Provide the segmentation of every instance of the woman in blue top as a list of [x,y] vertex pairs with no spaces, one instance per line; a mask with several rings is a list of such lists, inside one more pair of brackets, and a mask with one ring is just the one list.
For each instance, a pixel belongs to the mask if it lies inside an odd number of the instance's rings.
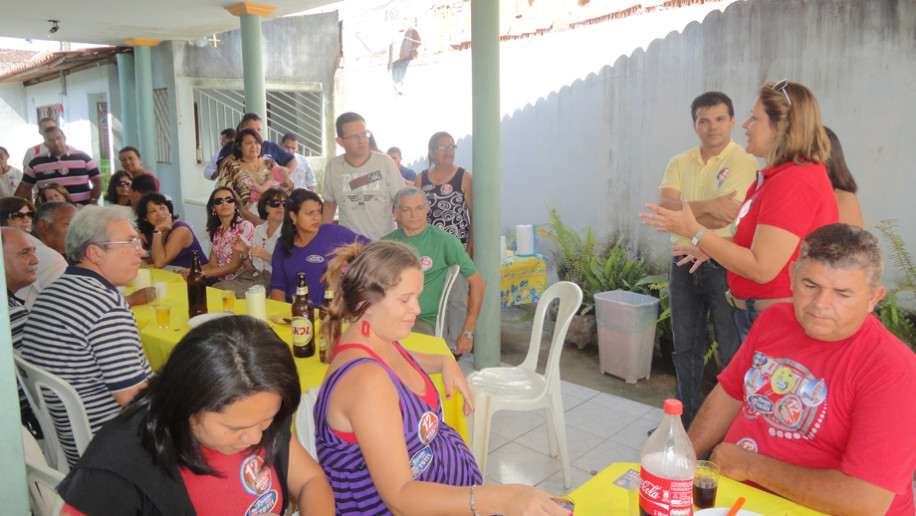
[[323,300],[325,285],[321,280],[327,267],[327,261],[333,257],[334,252],[338,247],[356,242],[368,243],[369,240],[343,226],[332,224],[322,224],[322,216],[323,202],[317,193],[303,189],[295,189],[289,197],[288,207],[281,230],[280,239],[272,257],[271,298],[280,301],[291,302],[297,286],[297,275],[301,272],[305,272],[311,301],[316,308],[320,307]]
[[154,192],[145,194],[138,202],[136,208],[138,221],[138,225],[144,245],[150,252],[150,261],[153,267],[176,271],[190,267],[192,249],[198,251],[202,265],[207,264],[207,259],[197,238],[188,224],[177,219],[173,212],[173,205],[164,195]]

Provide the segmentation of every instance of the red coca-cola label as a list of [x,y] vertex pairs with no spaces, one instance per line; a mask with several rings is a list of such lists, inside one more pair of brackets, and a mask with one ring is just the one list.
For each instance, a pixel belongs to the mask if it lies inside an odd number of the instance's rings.
[[693,498],[692,493],[693,479],[681,480],[671,480],[658,477],[649,472],[645,468],[641,468],[640,477],[640,502],[641,514],[652,516],[691,516],[693,512]]

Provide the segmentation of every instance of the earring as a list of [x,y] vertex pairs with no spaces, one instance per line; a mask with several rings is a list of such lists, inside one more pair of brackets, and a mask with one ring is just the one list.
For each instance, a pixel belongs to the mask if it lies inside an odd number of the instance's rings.
[[363,336],[368,337],[370,336],[370,324],[369,322],[364,320],[361,325],[361,332]]

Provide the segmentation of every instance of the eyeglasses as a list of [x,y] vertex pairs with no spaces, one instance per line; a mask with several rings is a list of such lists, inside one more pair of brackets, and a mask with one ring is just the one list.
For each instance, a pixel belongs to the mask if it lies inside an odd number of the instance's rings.
[[129,181],[120,181],[116,183],[116,186],[120,187],[127,186],[131,186],[131,182]]
[[269,207],[277,208],[282,206],[286,206],[287,202],[279,199],[273,199],[266,202]]
[[775,91],[782,92],[790,106],[793,104],[787,92],[788,82],[786,79],[784,79],[774,84],[773,88]]
[[36,212],[32,211],[22,212],[17,211],[17,212],[8,212],[8,218],[14,220],[20,220],[26,217],[30,218],[34,218]]
[[142,249],[142,242],[139,237],[135,236],[127,240],[121,241],[108,241],[94,242],[95,245],[125,244],[131,245],[136,249]]
[[224,198],[214,198],[211,203],[215,206],[217,206],[222,205],[224,202],[228,204],[234,204],[237,200],[233,197],[226,197]]
[[451,150],[456,150],[458,145],[452,144],[448,145],[439,145],[434,147],[434,150],[440,151]]
[[356,141],[369,138],[373,135],[369,130],[364,132],[342,137],[343,140]]

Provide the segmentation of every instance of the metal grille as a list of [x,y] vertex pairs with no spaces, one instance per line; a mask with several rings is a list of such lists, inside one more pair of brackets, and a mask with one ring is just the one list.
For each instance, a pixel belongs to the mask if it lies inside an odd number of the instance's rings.
[[156,130],[157,163],[171,164],[171,146],[168,104],[168,92],[166,88],[160,88],[153,91],[154,110]]
[[[269,90],[267,94],[267,114],[262,124],[263,138],[279,144],[283,134],[290,132],[298,137],[298,153],[310,157],[321,156],[323,152],[323,116],[321,92],[307,91],[291,91]],[[240,90],[205,88],[195,88],[193,94],[195,104],[199,142],[204,158],[211,156],[219,151],[219,134],[223,129],[236,127],[244,113],[244,92]]]

